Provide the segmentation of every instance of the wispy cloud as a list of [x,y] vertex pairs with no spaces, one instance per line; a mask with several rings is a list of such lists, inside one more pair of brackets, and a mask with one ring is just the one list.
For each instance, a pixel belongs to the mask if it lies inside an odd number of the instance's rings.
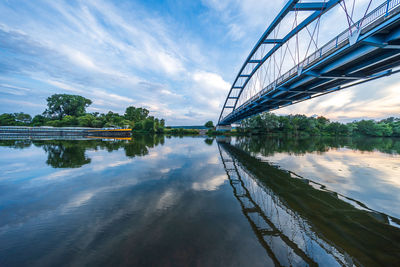
[[400,76],[393,76],[379,80],[370,82],[366,84],[355,87],[349,88],[339,92],[333,93],[307,101],[303,102],[275,111],[278,114],[306,114],[310,116],[314,114],[322,114],[333,120],[347,122],[357,119],[379,119],[391,116],[399,117],[400,111],[400,98],[399,94],[400,82]]
[[[13,112],[22,111],[36,113],[43,111],[46,97],[54,93],[67,93],[80,94],[93,100],[90,111],[106,112],[110,110],[121,113],[127,105],[143,106],[152,110],[153,115],[164,117],[168,124],[203,124],[205,120],[216,120],[225,97],[237,72],[253,45],[284,4],[284,0],[276,2],[249,0],[243,1],[231,0],[192,2],[162,3],[126,1],[33,1],[17,1],[0,2],[0,47],[1,51],[0,70],[0,112]],[[329,108],[323,108],[323,101],[313,113],[332,111],[339,108],[324,102]],[[355,91],[351,97],[351,104],[367,99],[364,95],[358,100],[359,92]],[[30,105],[15,105],[24,102],[34,103]],[[297,110],[311,113],[307,108]],[[370,91],[374,95],[376,100],[378,93]],[[388,82],[382,85],[386,89]]]

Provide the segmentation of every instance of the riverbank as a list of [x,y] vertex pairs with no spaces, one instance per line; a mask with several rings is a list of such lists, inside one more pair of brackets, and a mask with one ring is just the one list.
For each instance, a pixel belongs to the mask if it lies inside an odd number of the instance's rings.
[[31,136],[40,136],[44,137],[53,136],[90,136],[107,137],[130,137],[132,130],[130,129],[115,129],[99,128],[77,127],[59,127],[43,126],[39,127],[17,126],[0,126],[0,137],[8,137]]
[[167,127],[160,129],[157,131],[150,131],[131,129],[98,128],[80,127],[60,127],[42,126],[38,127],[18,126],[0,126],[0,137],[38,136],[46,137],[67,136],[94,137],[104,137],[127,138],[136,135],[154,135],[187,136],[206,136],[210,137],[223,136],[262,136],[280,138],[284,137],[295,138],[322,137],[360,137],[364,136],[377,137],[354,131],[355,132],[345,134],[336,132],[323,132],[311,133],[304,131],[291,132],[261,131],[258,129],[243,129],[239,128],[228,131],[218,131],[214,129],[202,129],[180,128],[173,128]]

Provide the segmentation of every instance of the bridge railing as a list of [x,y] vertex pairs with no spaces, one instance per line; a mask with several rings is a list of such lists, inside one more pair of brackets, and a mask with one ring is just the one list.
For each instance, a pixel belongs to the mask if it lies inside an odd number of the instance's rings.
[[284,82],[298,74],[300,69],[304,69],[314,64],[318,60],[322,59],[322,58],[346,45],[351,35],[364,29],[381,18],[389,15],[391,11],[400,6],[400,0],[387,0],[364,17],[355,23],[350,27],[334,38],[312,54],[270,84],[264,88],[226,116],[220,121],[222,121],[231,116],[236,112],[241,110],[248,106],[249,104],[258,99],[263,95],[273,90]]

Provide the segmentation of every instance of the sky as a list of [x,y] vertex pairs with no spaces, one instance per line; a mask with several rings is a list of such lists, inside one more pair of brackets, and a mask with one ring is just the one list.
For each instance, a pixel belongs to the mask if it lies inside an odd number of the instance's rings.
[[[224,100],[237,73],[254,45],[286,1],[250,0],[202,0],[196,1],[174,0],[158,1],[154,0],[140,1],[117,0],[113,1],[91,0],[45,1],[1,0],[0,5],[0,113],[25,112],[33,115],[42,113],[46,107],[46,98],[55,93],[77,94],[93,100],[87,111],[105,113],[109,110],[123,114],[127,106],[145,107],[151,111],[151,115],[166,119],[167,125],[201,125],[210,120],[217,122]],[[274,111],[278,114],[290,114],[323,115],[331,119],[345,122],[363,118],[378,119],[391,116],[400,116],[400,75],[395,75]],[[333,12],[332,20],[341,15]]]

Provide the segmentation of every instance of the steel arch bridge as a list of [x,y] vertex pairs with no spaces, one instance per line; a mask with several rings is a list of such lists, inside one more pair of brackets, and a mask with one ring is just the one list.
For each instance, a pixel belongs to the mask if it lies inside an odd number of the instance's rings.
[[225,100],[218,122],[219,126],[228,125],[264,111],[270,111],[366,82],[399,72],[396,68],[400,66],[400,0],[327,0],[308,2],[297,0],[289,0],[272,22],[253,48],[236,77]]

